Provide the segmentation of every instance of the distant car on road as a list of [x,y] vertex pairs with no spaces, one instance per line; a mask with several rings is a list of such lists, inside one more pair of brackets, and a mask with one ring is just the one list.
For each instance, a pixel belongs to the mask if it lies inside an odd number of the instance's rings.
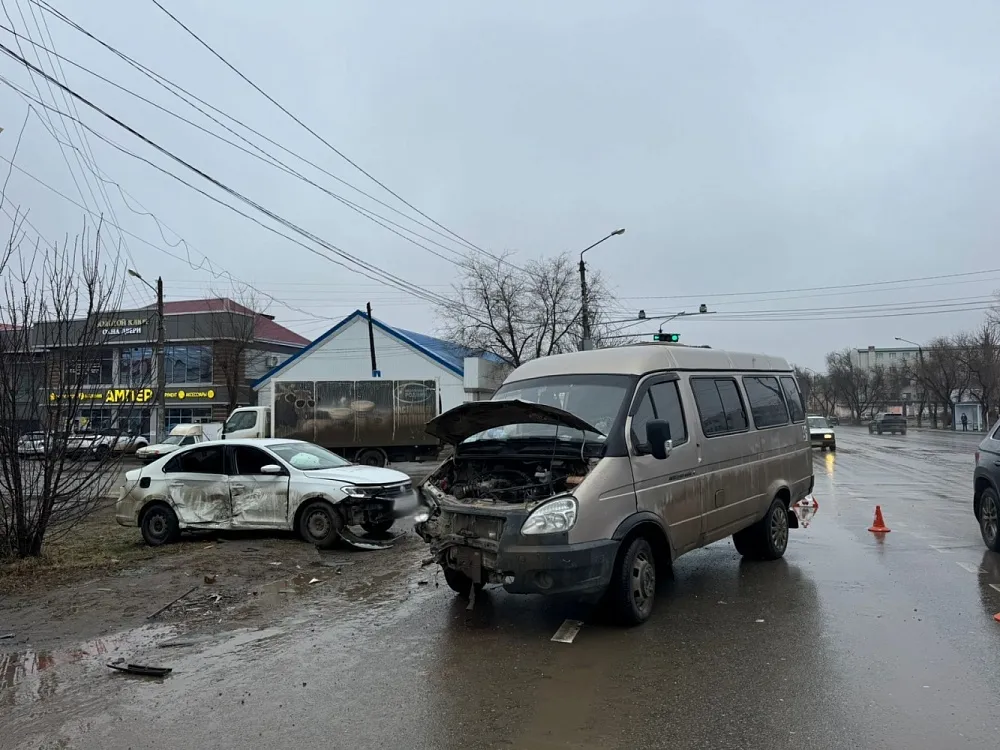
[[975,517],[979,524],[982,537],[987,547],[995,552],[1000,552],[1000,494],[997,489],[1000,485],[1000,421],[993,426],[989,435],[980,444],[975,456],[973,509]]
[[888,432],[892,434],[898,433],[905,436],[907,429],[907,424],[906,419],[903,415],[884,413],[879,413],[868,423],[869,433],[873,433],[882,434]]
[[826,418],[829,425],[835,427],[840,425],[840,418],[835,415],[831,415]]
[[325,550],[347,535],[346,526],[360,526],[369,533],[384,533],[399,518],[417,510],[417,496],[410,477],[396,470],[353,464],[323,448],[304,441],[273,438],[214,441],[183,447],[145,467],[127,472],[117,503],[116,521],[123,526],[139,526],[146,543],[154,547],[176,540],[182,530],[235,530],[268,529],[297,531],[304,540]]
[[835,433],[827,418],[816,415],[811,415],[807,417],[807,421],[810,432],[811,443],[813,447],[818,447],[822,450],[827,448],[831,451],[836,451],[836,440]]

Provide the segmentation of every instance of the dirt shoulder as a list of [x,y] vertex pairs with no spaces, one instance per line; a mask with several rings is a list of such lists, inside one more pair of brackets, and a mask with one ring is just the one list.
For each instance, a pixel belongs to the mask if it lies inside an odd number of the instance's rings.
[[[43,558],[0,566],[0,636],[12,632],[15,638],[0,640],[0,649],[31,647],[35,649],[55,647],[67,641],[85,639],[151,623],[171,623],[181,632],[197,629],[201,632],[264,624],[317,595],[338,587],[349,594],[352,588],[364,588],[380,576],[418,568],[426,547],[412,532],[408,523],[402,521],[392,533],[401,534],[391,549],[361,552],[345,548],[322,553],[290,534],[240,533],[184,535],[179,543],[155,549],[145,546],[138,529],[117,526],[112,508],[106,508],[47,546]],[[183,597],[157,616],[150,616],[179,597]]]

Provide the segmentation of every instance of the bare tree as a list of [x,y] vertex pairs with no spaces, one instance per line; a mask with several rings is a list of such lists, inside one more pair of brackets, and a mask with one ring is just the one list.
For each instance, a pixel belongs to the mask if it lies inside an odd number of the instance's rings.
[[251,379],[250,374],[258,370],[265,362],[268,353],[259,348],[259,330],[261,322],[266,318],[266,308],[260,295],[251,287],[239,286],[230,291],[228,295],[216,294],[220,305],[209,314],[208,330],[198,332],[213,341],[213,356],[216,380],[226,387],[228,398],[227,414],[231,413],[240,403],[240,396]]
[[834,352],[827,355],[827,368],[832,388],[839,398],[851,411],[855,421],[861,422],[866,414],[871,415],[876,407],[885,402],[887,390],[887,379],[886,370],[880,366],[870,368],[862,367],[853,361],[850,349]]
[[997,417],[997,411],[1000,404],[1000,334],[995,321],[988,319],[975,332],[957,335],[954,341],[956,354],[968,375],[970,396],[978,402],[982,409],[987,423],[992,423]]
[[941,404],[945,406],[949,424],[954,425],[955,407],[956,401],[961,399],[968,388],[970,377],[969,371],[959,354],[959,346],[956,337],[939,337],[924,347],[915,370],[917,380],[928,392],[933,399],[932,412],[932,419],[936,427],[937,420],[936,405]]
[[[438,312],[443,320],[442,335],[473,350],[493,353],[515,367],[531,359],[578,349],[582,337],[580,288],[572,258],[565,253],[557,256],[527,263],[522,270],[511,263],[509,253],[496,260],[470,256],[461,264],[460,277],[448,302],[439,305]],[[598,344],[614,333],[608,310],[610,296],[598,273],[588,280],[588,304],[594,341]]]
[[798,384],[803,403],[808,411],[812,411],[812,405],[814,401],[814,396],[813,391],[814,387],[815,375],[810,371],[793,365],[794,374]]
[[[97,390],[111,382],[112,350],[107,346],[109,314],[121,309],[125,268],[115,260],[103,263],[101,227],[85,228],[73,242],[47,247],[25,243],[24,215],[15,209],[11,229],[0,257],[2,335],[0,344],[0,557],[28,557],[40,555],[45,540],[64,533],[107,501],[123,452],[115,449],[98,457],[86,449],[90,444],[77,429],[96,402],[112,412],[115,426],[104,436],[117,448],[128,431],[131,411],[152,400],[153,390],[133,382],[128,389]],[[31,441],[24,441],[20,432],[26,425],[45,426]]]

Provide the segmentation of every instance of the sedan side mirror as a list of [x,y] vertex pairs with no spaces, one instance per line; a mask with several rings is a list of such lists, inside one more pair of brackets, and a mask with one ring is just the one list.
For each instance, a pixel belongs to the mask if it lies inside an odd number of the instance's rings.
[[268,475],[279,475],[283,473],[283,469],[278,465],[272,464],[262,466],[260,470],[261,474]]
[[669,422],[665,420],[654,419],[650,420],[646,423],[646,442],[653,457],[659,460],[666,459],[672,450],[671,430]]

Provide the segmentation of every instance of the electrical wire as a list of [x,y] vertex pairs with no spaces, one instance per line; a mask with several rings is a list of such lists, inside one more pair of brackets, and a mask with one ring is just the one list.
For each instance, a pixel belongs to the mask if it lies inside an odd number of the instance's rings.
[[778,294],[785,292],[805,292],[850,289],[865,289],[893,284],[979,276],[990,274],[1000,274],[1000,268],[908,278],[885,281],[868,282],[842,285],[831,285],[786,289],[774,289],[757,291],[702,294],[670,295],[641,297],[626,297],[621,299],[690,299],[709,300],[713,298]]
[[[67,63],[109,85],[151,106],[170,117],[178,120],[252,157],[321,191],[356,213],[439,258],[455,265],[460,265],[460,261],[466,257],[463,253],[407,227],[338,194],[302,174],[231,128],[213,119],[216,123],[255,150],[251,150],[193,121],[70,59],[64,57],[29,38],[22,37],[15,31],[0,24],[0,29],[39,48],[59,60]],[[400,232],[406,232],[424,241],[451,253],[458,258],[445,256]]]
[[[353,264],[385,279],[387,284],[421,297],[434,304],[455,305],[452,301],[432,294],[371,263],[361,260],[333,244],[322,239],[249,198],[158,144],[67,86],[60,83],[5,45],[0,44],[1,51],[27,67],[31,71],[60,87],[76,99],[156,150],[226,193],[262,213],[269,218]],[[81,121],[77,121],[99,138],[120,151],[138,159],[216,202],[249,219],[280,236],[288,237],[210,194],[197,188],[171,172],[117,144]],[[308,251],[349,270],[375,280],[379,278],[342,263],[306,244],[297,242]],[[43,102],[37,102],[42,106],[49,106]],[[9,86],[16,87],[4,79]]]
[[[87,199],[68,157],[62,143],[59,144],[60,152],[73,182],[82,201],[87,205]],[[79,152],[74,151],[74,156],[85,185],[95,206],[100,204],[87,177],[81,162]],[[5,0],[0,0],[0,4],[9,23],[14,27],[14,22],[9,11]],[[28,31],[28,25],[19,3],[15,0],[15,5],[26,31]],[[40,101],[44,98],[38,83],[32,77],[32,84]],[[122,291],[128,291],[132,303],[136,304],[136,296],[127,282]],[[110,255],[115,256],[107,248],[103,236],[99,233],[96,240]],[[49,124],[53,131],[57,130],[56,124],[46,110]],[[56,97],[49,82],[48,88],[54,102]],[[72,140],[64,121],[64,126],[67,140]],[[36,49],[35,56],[40,66],[42,63],[41,58]],[[24,55],[24,50],[17,41],[18,48]]]
[[[33,4],[105,48],[172,95],[180,99],[204,116],[262,154],[274,166],[278,159],[200,107],[197,102],[284,152],[400,216],[449,241],[458,243],[463,250],[472,249],[485,253],[489,257],[519,270],[524,271],[509,260],[475,247],[470,248],[434,226],[415,218],[327,170],[320,165],[279,143],[149,68],[98,37],[43,0],[28,0]],[[431,243],[441,245],[435,241],[376,214],[383,220]],[[94,75],[145,101],[149,101],[123,87],[88,70]],[[349,205],[370,213],[375,213],[341,196],[338,199]],[[450,252],[458,254],[455,250],[442,245]],[[79,64],[66,60],[75,65]],[[150,102],[154,106],[160,106]]]
[[485,254],[489,254],[484,250],[426,214],[379,180],[310,127],[250,79],[157,0],[151,0],[157,7],[208,51],[271,103],[341,158],[402,203],[472,249]]

